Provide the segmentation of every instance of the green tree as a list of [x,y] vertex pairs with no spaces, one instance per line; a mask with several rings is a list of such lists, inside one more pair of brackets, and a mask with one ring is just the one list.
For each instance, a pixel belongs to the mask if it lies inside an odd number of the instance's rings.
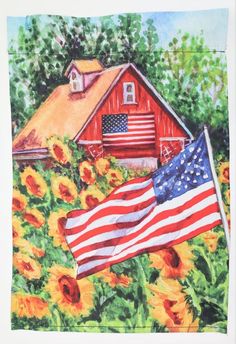
[[[208,124],[213,143],[217,151],[227,154],[228,140],[227,107],[227,78],[225,57],[223,53],[219,53],[209,50],[205,43],[202,35],[193,37],[186,33],[173,38],[169,45],[169,50],[164,50],[160,47],[157,29],[151,18],[144,22],[141,14],[125,14],[123,15],[101,17],[97,19],[54,16],[31,16],[29,28],[20,27],[17,41],[11,43],[9,48],[10,62],[10,84],[13,130],[13,135],[25,125],[34,112],[47,97],[56,86],[67,82],[64,76],[65,69],[72,59],[88,58],[94,57],[99,58],[105,67],[130,62],[134,63],[147,77],[160,93],[172,106],[196,137],[204,124]],[[63,47],[56,42],[56,36],[64,38],[65,42]],[[223,142],[217,138],[223,138]]]

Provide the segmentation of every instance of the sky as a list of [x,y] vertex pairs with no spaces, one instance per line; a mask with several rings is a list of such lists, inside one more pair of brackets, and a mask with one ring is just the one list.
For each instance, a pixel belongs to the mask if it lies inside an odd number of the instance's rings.
[[[160,12],[142,13],[143,20],[145,21],[149,18],[153,19],[154,23],[158,30],[159,40],[160,46],[167,49],[168,48],[168,44],[180,29],[183,33],[187,32],[193,35],[203,33],[206,43],[211,50],[223,51],[226,49],[227,33],[227,25],[228,13],[227,9],[215,9],[213,10],[181,12]],[[16,38],[20,26],[27,26],[27,17],[8,17],[8,39],[10,40]],[[98,18],[93,18],[95,22]]]

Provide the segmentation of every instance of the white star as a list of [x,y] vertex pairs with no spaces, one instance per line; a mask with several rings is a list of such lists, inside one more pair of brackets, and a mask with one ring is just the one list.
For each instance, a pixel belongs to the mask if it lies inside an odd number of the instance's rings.
[[204,174],[203,177],[203,179],[207,179],[208,178],[208,174]]
[[201,150],[200,146],[197,150],[197,152],[200,152]]
[[185,187],[186,190],[188,186],[187,187],[187,183],[184,187]]
[[189,150],[190,154],[191,153],[194,151],[194,147],[190,147]]

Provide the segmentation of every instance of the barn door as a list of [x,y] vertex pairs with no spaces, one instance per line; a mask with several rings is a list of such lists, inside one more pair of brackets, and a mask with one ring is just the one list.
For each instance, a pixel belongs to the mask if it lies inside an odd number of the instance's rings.
[[187,142],[186,143],[186,138],[174,137],[162,137],[164,138],[160,138],[160,161],[161,165],[165,165],[167,163],[183,149],[184,149],[185,146]]

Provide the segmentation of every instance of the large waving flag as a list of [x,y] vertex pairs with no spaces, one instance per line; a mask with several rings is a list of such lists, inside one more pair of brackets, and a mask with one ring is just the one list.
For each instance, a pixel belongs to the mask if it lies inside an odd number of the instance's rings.
[[65,225],[65,235],[72,253],[78,264],[78,279],[92,274],[112,265],[146,252],[151,252],[177,244],[194,237],[201,233],[209,230],[224,222],[224,216],[219,199],[219,193],[217,189],[215,174],[213,167],[211,153],[209,149],[208,135],[205,130],[195,142],[189,145],[166,165],[157,170],[150,176],[134,179],[117,188],[102,202],[94,208],[88,211],[76,210],[68,213]]

